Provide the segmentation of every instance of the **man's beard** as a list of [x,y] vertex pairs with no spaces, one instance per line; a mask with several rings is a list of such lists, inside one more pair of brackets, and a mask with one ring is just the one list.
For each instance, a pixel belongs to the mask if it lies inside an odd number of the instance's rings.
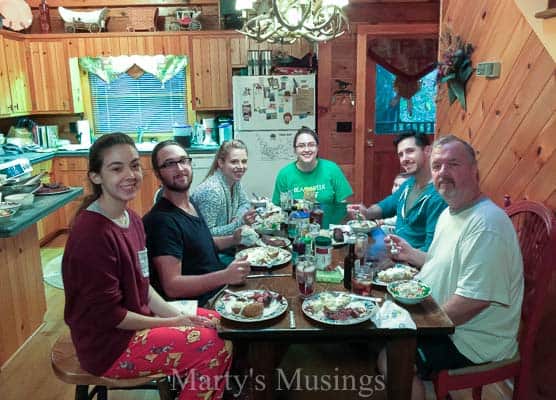
[[185,186],[183,185],[176,185],[169,181],[164,179],[163,178],[162,183],[165,189],[178,193],[184,193],[188,192],[193,180],[193,172],[192,172],[189,177],[189,181]]

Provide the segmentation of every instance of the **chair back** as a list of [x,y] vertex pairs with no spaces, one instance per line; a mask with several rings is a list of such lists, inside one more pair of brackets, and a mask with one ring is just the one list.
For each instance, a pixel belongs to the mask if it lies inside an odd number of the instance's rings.
[[[519,383],[519,389],[526,391],[531,389],[531,374],[535,340],[538,332],[545,308],[553,266],[556,259],[556,219],[552,211],[539,202],[523,200],[506,207],[506,212],[511,219],[517,233],[524,264],[524,293],[521,316],[521,324],[519,340],[521,363]],[[517,398],[526,398],[521,396]]]

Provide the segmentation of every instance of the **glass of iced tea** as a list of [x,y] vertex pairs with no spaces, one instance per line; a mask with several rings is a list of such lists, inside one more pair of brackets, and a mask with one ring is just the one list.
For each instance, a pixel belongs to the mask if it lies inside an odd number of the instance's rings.
[[296,278],[300,295],[302,297],[306,297],[310,296],[315,292],[316,276],[316,269],[315,258],[312,256],[300,255],[297,262],[296,269]]
[[352,292],[358,295],[367,296],[371,296],[372,284],[372,274],[370,271],[358,270],[360,271],[355,271],[352,277]]

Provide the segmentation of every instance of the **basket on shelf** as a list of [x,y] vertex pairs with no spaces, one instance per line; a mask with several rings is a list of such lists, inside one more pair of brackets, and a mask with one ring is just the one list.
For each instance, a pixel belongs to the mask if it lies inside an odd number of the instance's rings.
[[158,8],[154,7],[132,7],[127,9],[127,13],[129,21],[129,23],[126,27],[127,31],[156,31],[156,20],[158,13]]

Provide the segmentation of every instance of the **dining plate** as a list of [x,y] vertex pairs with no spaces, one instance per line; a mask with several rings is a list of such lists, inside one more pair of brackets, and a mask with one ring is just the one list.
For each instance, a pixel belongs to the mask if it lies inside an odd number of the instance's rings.
[[71,191],[71,188],[69,187],[64,187],[66,188],[54,189],[50,189],[49,191],[45,192],[41,192],[40,189],[34,193],[35,195],[40,196],[45,196],[61,194],[66,193]]
[[[224,293],[215,301],[215,310],[223,317],[229,320],[240,322],[256,322],[268,320],[275,318],[283,314],[288,309],[288,303],[286,298],[275,292],[267,290],[245,290],[236,292],[235,295]],[[245,316],[249,314],[246,309],[247,305],[261,302],[263,306],[261,313],[260,306],[256,307],[257,315],[253,316]]]
[[[412,280],[419,271],[416,269],[410,266],[402,264],[396,264],[392,267],[380,271],[376,271],[373,277],[373,281],[372,282],[374,285],[386,287],[389,283],[404,280]],[[383,280],[379,278],[379,273],[385,273],[390,276],[387,280]]]
[[291,242],[288,238],[277,236],[273,236],[265,235],[265,237],[263,237],[259,238],[256,242],[257,246],[270,246],[274,247],[287,248],[291,243]]
[[291,253],[288,251],[277,247],[267,246],[260,246],[245,249],[240,251],[236,254],[236,259],[247,256],[247,261],[254,267],[261,267],[270,268],[287,263],[291,260]]
[[315,294],[303,301],[302,308],[303,313],[308,317],[319,322],[330,325],[352,325],[361,323],[368,320],[378,308],[372,300],[365,300],[355,296],[351,293],[343,292],[328,291]]

